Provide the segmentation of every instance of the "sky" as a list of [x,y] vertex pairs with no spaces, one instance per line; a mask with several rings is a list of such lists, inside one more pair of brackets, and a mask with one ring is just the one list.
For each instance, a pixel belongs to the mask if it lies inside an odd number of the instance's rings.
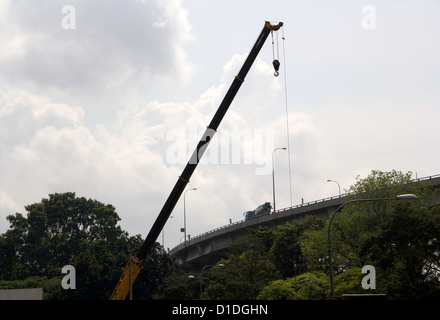
[[[188,185],[189,192],[179,200],[158,241],[170,249],[183,241],[184,208],[185,204],[187,231],[192,237],[242,219],[245,211],[252,210],[264,202],[273,202],[272,164],[274,168],[277,209],[337,195],[339,186],[327,179],[338,181],[343,192],[356,182],[356,177],[365,178],[372,170],[412,172],[414,178],[440,174],[437,122],[440,114],[440,2],[427,0],[334,0],[213,1],[175,0],[72,0],[68,1],[0,0],[0,233],[10,228],[5,216],[25,211],[24,207],[56,193],[69,192],[115,206],[122,228],[130,234],[146,236],[194,149],[267,20],[273,23],[284,22],[283,29],[268,38]],[[280,75],[275,78],[272,63],[274,57],[281,61]]]

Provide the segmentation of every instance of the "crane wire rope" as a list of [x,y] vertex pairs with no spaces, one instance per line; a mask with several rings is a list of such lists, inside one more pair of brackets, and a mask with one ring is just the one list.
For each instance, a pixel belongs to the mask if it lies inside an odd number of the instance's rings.
[[[289,183],[290,193],[290,203],[293,207],[292,192],[291,165],[291,158],[290,137],[288,103],[287,83],[286,60],[285,47],[285,43],[284,26],[281,27],[282,35],[282,39],[283,41],[282,46],[283,60],[284,82],[284,98],[285,102],[286,124],[287,145],[288,157]],[[280,52],[279,49],[279,45],[278,32],[276,33],[276,37],[275,39],[272,31],[272,46],[273,62],[276,72],[273,74],[277,77],[279,74],[276,64],[277,64],[279,68],[279,56]],[[275,53],[275,42],[276,44],[276,56]]]
[[289,176],[290,198],[290,206],[293,206],[292,195],[292,177],[290,153],[290,139],[289,118],[289,106],[287,96],[287,83],[286,54],[286,50],[285,46],[286,38],[284,35],[284,28],[285,27],[281,28],[283,43],[283,59],[284,81],[284,98],[286,110],[286,123],[287,145],[287,154],[289,162]]
[[290,139],[290,135],[288,109],[288,104],[287,83],[286,61],[285,46],[285,42],[284,27],[282,27],[282,36],[283,44],[282,42],[283,56],[283,60],[284,82],[285,105],[286,115],[286,132],[287,136],[288,158],[289,177],[290,195],[290,201],[292,207],[293,205],[292,196],[292,189],[291,168],[291,156]]

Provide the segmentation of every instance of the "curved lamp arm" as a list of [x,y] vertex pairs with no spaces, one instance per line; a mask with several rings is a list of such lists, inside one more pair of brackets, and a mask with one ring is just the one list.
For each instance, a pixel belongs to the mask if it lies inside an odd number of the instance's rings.
[[330,275],[331,289],[331,296],[334,297],[334,274],[332,260],[331,243],[330,230],[331,224],[337,212],[338,212],[345,206],[352,203],[357,202],[364,202],[381,201],[385,200],[392,201],[398,201],[403,200],[410,201],[419,199],[415,194],[403,194],[397,196],[393,198],[378,198],[360,199],[356,199],[348,201],[340,205],[332,214],[329,220],[327,234],[328,249],[329,265],[330,269],[329,271]]

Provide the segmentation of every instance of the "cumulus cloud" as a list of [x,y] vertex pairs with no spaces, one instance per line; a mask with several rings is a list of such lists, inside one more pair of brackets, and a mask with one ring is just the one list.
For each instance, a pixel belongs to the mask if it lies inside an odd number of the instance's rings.
[[[1,149],[0,166],[3,178],[0,184],[2,208],[9,209],[18,204],[23,205],[38,201],[49,193],[74,191],[81,196],[91,197],[115,205],[122,219],[121,225],[131,233],[147,233],[220,102],[225,91],[233,79],[233,72],[226,68],[223,76],[217,86],[206,89],[195,102],[152,101],[145,104],[119,110],[114,121],[99,124],[92,130],[85,125],[86,110],[78,106],[54,102],[47,96],[33,94],[25,90],[9,89],[0,95],[0,107]],[[258,60],[242,89],[237,96],[207,151],[206,156],[192,177],[189,186],[198,188],[197,192],[192,193],[188,206],[191,210],[191,223],[188,229],[193,236],[228,223],[230,218],[235,221],[243,218],[242,213],[257,206],[263,201],[271,201],[271,160],[273,148],[285,144],[285,118],[282,106],[267,108],[282,95],[278,81],[273,76],[268,64]],[[292,124],[291,139],[297,157],[303,160],[295,165],[309,168],[318,151],[310,147],[314,142],[313,116],[291,113]],[[176,219],[170,219],[169,227],[175,231],[167,237],[172,244],[179,243],[182,204],[180,200],[173,214]],[[286,155],[278,155],[277,164],[279,174],[278,183],[285,190],[288,184]],[[171,149],[177,146],[177,160],[173,161],[169,156]],[[284,191],[284,200],[280,195],[280,204],[289,205],[288,196]],[[254,89],[245,86],[259,87],[258,102],[253,96]],[[230,62],[238,69],[241,62],[234,57]],[[268,121],[270,114],[277,114],[276,120]]]
[[2,95],[0,101],[0,126],[2,130],[0,166],[2,177],[0,184],[0,190],[5,190],[2,199],[8,208],[14,203],[28,204],[54,192],[76,191],[82,195],[98,198],[111,203],[126,198],[125,206],[129,207],[130,201],[137,197],[148,195],[146,199],[152,200],[166,177],[168,172],[160,154],[151,149],[151,141],[155,134],[136,125],[139,121],[134,115],[126,128],[126,122],[112,124],[93,132],[86,128],[83,121],[84,111],[80,108],[51,102],[47,97],[35,96],[27,92],[13,90]]
[[[85,1],[65,2],[3,1],[0,10],[0,37],[5,49],[0,54],[0,218],[23,209],[24,205],[39,201],[50,193],[72,191],[79,196],[91,197],[116,206],[123,228],[133,234],[146,235],[245,58],[247,54],[235,54],[225,65],[217,83],[203,91],[195,101],[181,101],[173,98],[172,91],[190,80],[192,68],[184,52],[184,44],[191,40],[191,28],[179,1]],[[271,178],[272,150],[286,145],[285,115],[281,79],[273,77],[273,67],[268,63],[258,58],[218,130],[201,163],[191,179],[189,186],[198,188],[188,199],[188,230],[193,236],[242,218],[242,213],[272,199]],[[308,114],[290,113],[293,124],[290,134],[297,173],[303,169],[311,175],[320,151],[316,144],[314,118]],[[277,154],[277,182],[280,187],[280,206],[289,204],[286,154]],[[183,225],[181,200],[166,227],[172,230],[166,238],[171,245],[179,243],[180,235],[178,231]],[[76,16],[76,30],[62,29],[63,5],[74,5]],[[0,223],[0,231],[4,231],[4,223]]]
[[[107,1],[103,0],[91,1],[82,0],[72,3],[68,1],[17,1],[1,2],[0,41],[4,49],[0,54],[0,70],[3,80],[11,84],[36,88],[49,94],[64,93],[64,98],[74,99],[75,103],[81,101],[80,97],[91,99],[97,103],[101,100],[111,101],[120,95],[148,92],[152,89],[158,89],[168,81],[168,85],[177,85],[188,82],[191,75],[191,66],[182,47],[191,39],[191,28],[187,18],[187,13],[180,5],[180,1],[175,0],[161,1],[157,0],[139,1]],[[62,22],[68,13],[75,22],[75,29],[64,29]],[[68,5],[74,8],[73,12],[62,10]]]

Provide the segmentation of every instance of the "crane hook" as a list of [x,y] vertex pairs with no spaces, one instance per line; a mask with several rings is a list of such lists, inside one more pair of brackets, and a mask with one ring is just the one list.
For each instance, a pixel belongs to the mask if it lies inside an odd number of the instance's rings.
[[274,70],[275,68],[274,76],[277,77],[279,76],[279,70],[280,64],[279,60],[275,59],[273,62]]

